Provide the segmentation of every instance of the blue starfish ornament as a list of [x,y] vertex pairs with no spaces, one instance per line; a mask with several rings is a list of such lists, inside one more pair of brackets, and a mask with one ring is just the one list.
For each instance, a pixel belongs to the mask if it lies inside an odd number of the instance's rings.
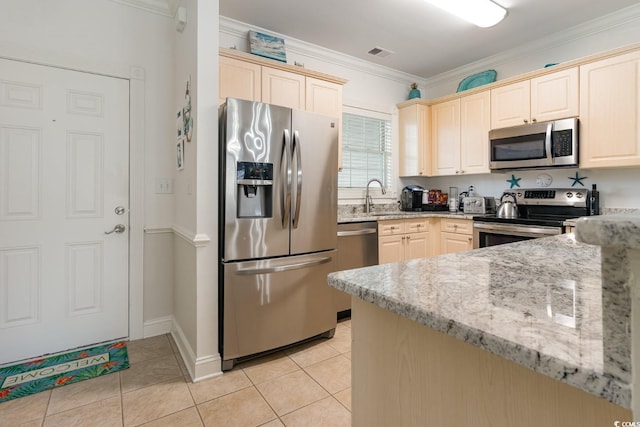
[[580,178],[578,170],[577,172],[576,170],[575,177],[568,177],[568,179],[573,180],[573,184],[572,182],[571,187],[573,187],[577,184],[579,184],[584,187],[584,183],[582,183],[582,180],[589,178],[587,177],[581,177]]
[[520,187],[519,181],[523,178],[516,178],[515,175],[512,174],[511,179],[507,180],[506,181],[510,184],[510,188],[519,187]]

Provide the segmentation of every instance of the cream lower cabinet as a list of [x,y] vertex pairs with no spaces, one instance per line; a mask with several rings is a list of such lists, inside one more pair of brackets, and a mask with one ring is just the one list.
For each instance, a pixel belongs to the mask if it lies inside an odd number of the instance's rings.
[[431,247],[429,227],[430,218],[421,218],[420,219],[379,221],[378,226],[378,250],[379,264],[398,262],[411,259],[422,258],[430,256],[432,252]]
[[580,67],[580,168],[635,166],[640,165],[640,82],[640,52],[634,52],[587,64]]
[[440,222],[440,236],[439,254],[445,254],[465,251],[473,249],[473,227],[472,220],[449,218],[442,218]]

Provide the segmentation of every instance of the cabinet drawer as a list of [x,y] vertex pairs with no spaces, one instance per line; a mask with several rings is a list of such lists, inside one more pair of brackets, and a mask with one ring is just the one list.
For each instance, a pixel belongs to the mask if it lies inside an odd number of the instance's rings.
[[428,231],[428,218],[421,218],[419,219],[409,220],[405,220],[405,233],[415,233],[424,232]]
[[441,231],[446,232],[463,234],[472,235],[473,229],[472,220],[442,218],[441,223]]
[[378,236],[385,236],[403,234],[405,233],[405,225],[404,220],[388,220],[384,221],[378,221]]

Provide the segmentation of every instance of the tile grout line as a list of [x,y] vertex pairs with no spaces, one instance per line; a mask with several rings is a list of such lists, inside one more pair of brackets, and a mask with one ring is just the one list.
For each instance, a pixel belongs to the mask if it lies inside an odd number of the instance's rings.
[[[119,391],[121,408],[121,422],[123,427],[125,426],[124,413],[124,399],[122,387],[122,377],[121,372],[122,371],[118,372],[119,387]],[[129,370],[130,368],[131,364],[130,366],[129,364]]]

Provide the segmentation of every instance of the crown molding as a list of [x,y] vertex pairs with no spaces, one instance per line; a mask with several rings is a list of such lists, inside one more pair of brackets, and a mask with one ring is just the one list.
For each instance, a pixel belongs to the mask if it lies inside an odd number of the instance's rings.
[[250,25],[221,15],[219,18],[219,31],[224,34],[239,38],[247,38],[249,30],[268,33],[285,39],[285,44],[287,52],[298,54],[320,61],[325,62],[394,81],[404,84],[408,82],[417,82],[420,84],[426,80],[424,78],[369,62],[335,51],[281,34],[263,28]]
[[140,9],[149,12],[173,18],[174,17],[180,0],[111,0],[111,1]]
[[429,78],[425,79],[425,86],[433,86],[453,80],[465,78],[481,69],[493,69],[501,65],[530,55],[535,52],[541,52],[550,48],[568,44],[584,38],[622,26],[640,20],[640,3],[582,24],[570,28],[506,51],[502,52],[445,72]]

